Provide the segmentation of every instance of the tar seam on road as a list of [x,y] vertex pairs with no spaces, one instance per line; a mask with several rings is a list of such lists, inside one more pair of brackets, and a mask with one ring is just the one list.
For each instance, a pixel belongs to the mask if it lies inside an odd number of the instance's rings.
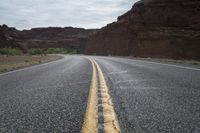
[[[97,91],[98,99],[98,106],[97,104],[98,108],[98,133],[104,133],[105,132],[104,129],[104,119],[103,110],[103,106],[101,105],[103,105],[101,93],[101,88],[99,76],[97,76],[98,84],[98,93]],[[97,75],[99,75],[99,72],[97,72]]]
[[91,61],[93,69],[93,73],[92,78],[90,90],[89,94],[87,107],[84,119],[84,121],[82,129],[82,133],[121,133],[121,131],[117,117],[115,112],[114,109],[111,97],[109,94],[109,90],[106,84],[106,82],[102,71],[96,61],[89,59]]

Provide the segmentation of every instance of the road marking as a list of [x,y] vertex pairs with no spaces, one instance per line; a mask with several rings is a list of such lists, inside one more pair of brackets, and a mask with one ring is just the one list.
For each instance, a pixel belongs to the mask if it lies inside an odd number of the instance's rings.
[[82,133],[99,133],[103,132],[108,133],[121,133],[121,131],[113,105],[111,97],[109,94],[109,90],[106,84],[106,82],[102,71],[96,61],[89,59],[92,65],[93,69],[93,71],[91,85],[88,100],[87,107],[84,119],[83,127],[82,128]]
[[98,127],[97,124],[97,72],[95,66],[95,65],[91,59],[90,61],[92,64],[93,71],[92,75],[92,79],[89,93],[87,106],[86,111],[84,118],[84,122],[82,128],[82,133],[96,133],[98,132],[97,127]]
[[114,81],[118,84],[123,83],[130,83],[135,82],[139,82],[152,81],[159,81],[156,79],[135,79],[133,80],[122,80]]
[[123,74],[129,72],[127,71],[121,71],[117,72],[113,72],[107,73],[108,75],[117,74]]
[[99,79],[100,85],[100,91],[102,103],[103,111],[104,125],[104,129],[105,133],[121,133],[121,132],[118,120],[117,119],[116,113],[115,113],[111,97],[109,94],[109,90],[106,84],[106,83],[103,73],[101,69],[97,63],[97,62],[94,61],[95,64],[97,68],[98,72]]
[[133,60],[135,61],[144,62],[148,63],[161,65],[166,66],[174,67],[179,68],[193,70],[200,71],[200,69],[196,68],[188,67],[177,65],[170,64],[162,63],[155,62],[151,61],[137,60]]

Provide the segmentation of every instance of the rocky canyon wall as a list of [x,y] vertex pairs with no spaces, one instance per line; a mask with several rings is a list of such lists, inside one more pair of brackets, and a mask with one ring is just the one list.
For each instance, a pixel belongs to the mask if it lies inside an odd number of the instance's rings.
[[1,25],[3,26],[0,26],[0,48],[7,47],[17,47],[21,49],[26,53],[28,49],[35,48],[40,48],[44,49],[51,48],[62,48],[73,49],[78,51],[78,53],[84,53],[85,46],[89,35],[97,30],[93,29],[88,29],[88,30],[81,28],[66,27],[64,28],[57,27],[39,28],[34,28],[30,30],[26,30],[20,31],[14,28],[9,27],[5,25]]
[[128,56],[150,57],[161,58],[186,59],[195,59],[200,60],[200,0],[143,0],[134,4],[131,10],[126,13],[118,18],[117,22],[113,22],[92,35],[90,37],[85,50],[85,54],[107,55]]

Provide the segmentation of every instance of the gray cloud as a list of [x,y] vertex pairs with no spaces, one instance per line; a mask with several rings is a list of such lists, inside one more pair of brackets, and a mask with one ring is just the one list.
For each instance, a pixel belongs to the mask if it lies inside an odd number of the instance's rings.
[[116,20],[117,16],[121,15],[130,9],[134,2],[139,0],[1,0],[0,9],[0,24],[5,24],[16,27],[19,29],[29,29],[33,27],[59,26],[63,27],[68,26],[80,27],[89,28],[99,28],[106,25],[106,24]]

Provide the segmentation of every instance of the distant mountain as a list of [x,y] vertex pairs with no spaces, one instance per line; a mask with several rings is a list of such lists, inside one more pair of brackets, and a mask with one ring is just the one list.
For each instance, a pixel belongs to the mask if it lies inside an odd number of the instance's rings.
[[106,55],[134,56],[147,57],[165,58],[186,59],[196,59],[200,60],[200,0],[141,0],[135,4],[130,11],[119,17],[117,22],[114,22],[101,29],[97,32],[90,36],[88,43],[86,47],[85,53],[89,54]]
[[28,49],[33,48],[45,48],[43,49],[50,48],[71,48],[75,49],[81,53],[83,52],[89,35],[97,30],[93,29],[88,29],[88,30],[81,28],[66,27],[64,28],[57,27],[39,28],[35,28],[30,30],[26,30],[20,31],[10,27],[3,25],[4,26],[0,26],[0,47],[18,47],[24,51],[26,52]]

